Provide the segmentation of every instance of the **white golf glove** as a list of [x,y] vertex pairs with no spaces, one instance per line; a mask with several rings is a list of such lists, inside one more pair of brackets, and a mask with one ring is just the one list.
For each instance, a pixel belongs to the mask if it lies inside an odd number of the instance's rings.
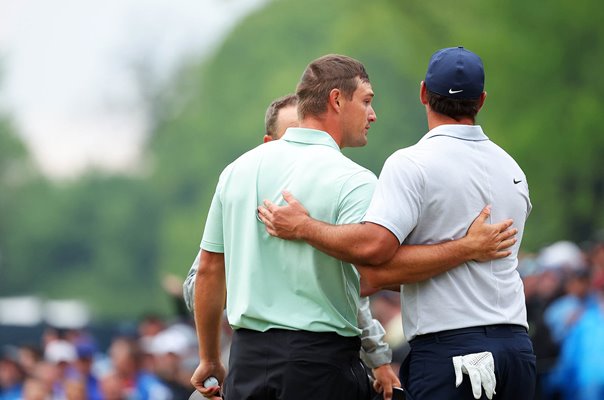
[[495,394],[496,378],[494,372],[494,360],[491,352],[476,353],[453,357],[452,359],[454,367],[456,379],[456,387],[459,387],[463,379],[463,373],[469,375],[473,393],[475,399],[480,399],[482,391],[482,386],[488,399],[492,399],[494,392]]

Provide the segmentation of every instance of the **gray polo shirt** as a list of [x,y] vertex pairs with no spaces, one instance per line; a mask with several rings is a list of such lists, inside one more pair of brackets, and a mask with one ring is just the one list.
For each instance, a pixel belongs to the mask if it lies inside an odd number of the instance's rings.
[[304,204],[314,218],[334,224],[358,223],[366,211],[377,180],[374,174],[344,156],[331,136],[321,131],[299,128],[289,128],[282,139],[261,145],[243,155],[227,167],[221,174],[208,216],[201,244],[202,249],[213,252],[223,252],[225,256],[227,292],[227,317],[232,327],[263,331],[274,328],[320,332],[335,332],[343,336],[358,336],[357,315],[359,304],[359,274],[353,266],[328,256],[301,241],[287,241],[269,236],[256,214],[256,209],[266,199],[278,204],[283,204],[281,191],[287,189]]
[[401,286],[401,296],[404,331],[409,341],[416,335],[464,327],[506,323],[528,326],[522,280],[516,270],[520,241],[531,206],[525,174],[511,157],[484,134],[480,126],[456,125],[443,125],[429,131],[416,145],[395,152],[386,162],[380,175],[374,196],[364,220],[382,225],[395,234],[402,244],[432,244],[463,237],[471,223],[485,205],[492,204],[491,223],[512,217],[519,241],[512,248],[512,254],[506,258],[484,263],[468,262],[426,281]]

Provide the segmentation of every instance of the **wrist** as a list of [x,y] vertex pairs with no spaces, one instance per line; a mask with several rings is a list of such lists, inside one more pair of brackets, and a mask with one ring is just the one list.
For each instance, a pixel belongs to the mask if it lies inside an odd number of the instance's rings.
[[469,261],[478,258],[479,249],[477,244],[470,236],[466,236],[456,241],[458,248],[458,253],[462,259],[463,262]]
[[215,367],[221,364],[221,362],[219,356],[217,357],[212,356],[208,357],[208,356],[203,354],[199,354],[199,357],[200,363],[204,363],[203,364],[211,367]]
[[301,220],[299,224],[295,228],[294,233],[295,239],[304,241],[309,239],[313,224],[317,222],[310,217],[311,216],[305,215]]

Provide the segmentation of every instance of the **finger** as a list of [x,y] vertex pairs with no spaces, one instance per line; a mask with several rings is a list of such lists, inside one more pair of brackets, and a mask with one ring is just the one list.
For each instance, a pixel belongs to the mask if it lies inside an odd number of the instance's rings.
[[461,356],[457,356],[452,358],[456,380],[455,384],[457,388],[458,387],[459,387],[462,382],[463,378],[462,373],[462,363]]
[[475,220],[475,221],[482,222],[482,223],[486,222],[489,217],[490,217],[491,211],[491,205],[486,205],[481,211]]
[[219,394],[220,389],[217,385],[216,387],[207,388],[203,387],[196,387],[197,391],[201,393],[204,398],[214,398],[214,396],[218,396]]
[[511,255],[512,253],[511,251],[505,250],[503,251],[497,251],[494,255],[493,253],[492,259],[498,259],[505,258]]
[[277,236],[275,227],[274,226],[270,220],[263,214],[259,214],[259,219],[264,223],[266,231],[272,236]]
[[512,219],[509,219],[505,220],[495,224],[492,225],[500,231],[498,232],[502,232],[506,230],[513,224],[513,220]]
[[481,381],[482,387],[488,399],[492,399],[493,395],[493,391],[492,382],[491,378],[492,372],[487,369],[485,369],[481,371]]
[[514,236],[518,233],[518,230],[515,228],[511,229],[509,229],[502,232],[498,235],[498,238],[503,241],[504,240],[506,240]]
[[470,378],[471,385],[473,393],[475,399],[480,399],[482,392],[482,385],[480,373],[475,369],[473,368],[468,370],[468,374]]
[[483,377],[483,387],[488,399],[492,399],[495,392],[495,386],[496,378],[494,374],[494,371],[490,370],[488,370],[485,377]]
[[383,396],[384,400],[391,400],[393,395],[393,391],[392,384],[388,384],[384,386]]
[[373,383],[373,387],[374,389],[377,393],[381,393],[383,389],[381,383],[377,380],[376,379]]
[[278,208],[278,206],[273,203],[269,200],[264,200],[263,202],[265,206],[265,207],[268,211],[272,213],[274,210]]
[[288,191],[284,191],[286,190],[282,191],[282,196],[287,203],[290,204],[297,201],[295,197]]
[[499,243],[497,250],[500,251],[508,248],[512,246],[516,243],[517,239],[516,238],[512,238],[503,241]]
[[268,222],[265,225],[265,229],[269,235],[276,237],[278,237],[277,231],[273,225]]
[[267,218],[267,216],[270,212],[264,208],[262,207],[258,207],[258,218],[266,225],[268,225],[270,223],[270,219]]

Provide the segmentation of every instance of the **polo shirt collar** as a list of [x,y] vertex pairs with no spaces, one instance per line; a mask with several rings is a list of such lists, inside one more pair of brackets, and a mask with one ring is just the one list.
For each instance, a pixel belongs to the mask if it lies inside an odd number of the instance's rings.
[[281,139],[286,141],[313,145],[324,145],[340,151],[339,147],[333,138],[327,133],[323,131],[305,128],[289,127]]
[[446,136],[469,141],[479,141],[490,140],[484,133],[480,125],[448,124],[445,125],[441,125],[429,131],[421,140],[426,140],[436,136]]

